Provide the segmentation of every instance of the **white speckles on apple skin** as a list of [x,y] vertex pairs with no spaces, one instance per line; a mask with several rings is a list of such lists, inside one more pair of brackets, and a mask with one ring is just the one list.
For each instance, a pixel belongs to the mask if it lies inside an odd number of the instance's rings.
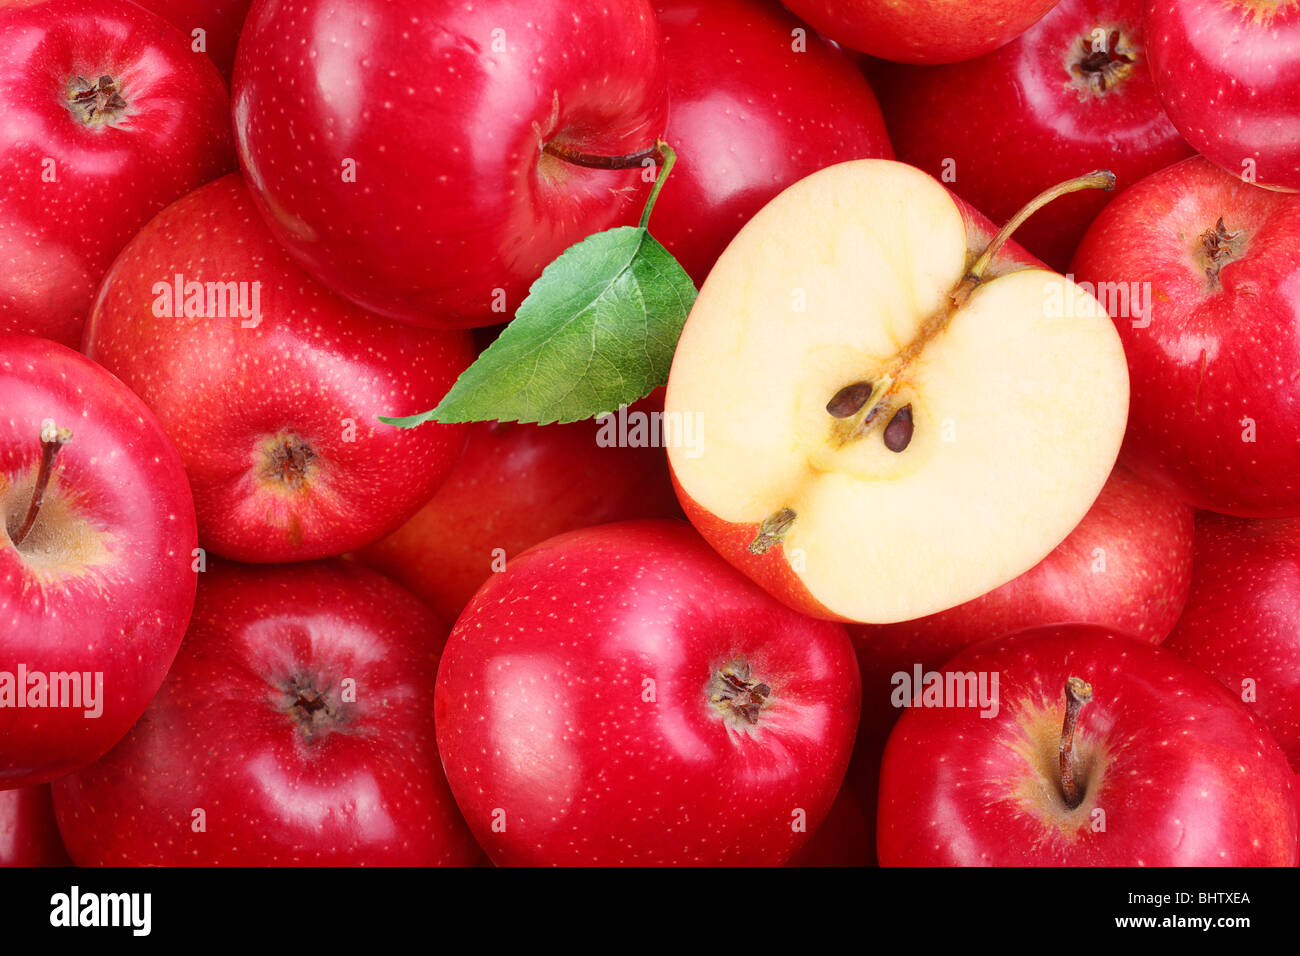
[[[723,562],[685,522],[626,522],[569,533],[535,547],[486,584],[461,616],[445,651],[436,696],[439,743],[453,791],[478,839],[497,863],[616,865],[780,864],[794,853],[830,807],[847,764],[859,703],[856,663],[842,626],[809,619],[785,608]],[[704,692],[716,667],[742,657],[771,689],[771,702],[754,727],[729,725]],[[797,809],[807,815],[807,833],[792,827]],[[492,826],[504,812],[505,832]]]
[[[240,177],[231,175],[189,195],[156,218],[127,248],[105,281],[87,329],[85,351],[132,387],[158,415],[182,454],[193,490],[202,544],[221,555],[247,561],[307,560],[346,552],[384,536],[416,511],[445,478],[464,448],[467,426],[431,424],[408,430],[381,424],[378,415],[409,415],[434,407],[474,356],[468,333],[422,329],[365,313],[327,291],[289,261],[258,217]],[[158,315],[158,283],[171,284],[177,274],[187,281],[244,283],[251,303],[254,283],[259,284],[260,321],[210,315],[195,317]],[[286,435],[310,447],[311,457],[301,484],[269,477],[267,448]]]
[[[433,686],[445,628],[421,602],[373,571],[338,561],[256,569],[215,560],[202,577],[193,625],[162,690],[130,734],[101,761],[58,784],[55,806],[70,854],[82,865],[470,865],[482,858],[453,801],[439,765],[433,722]],[[287,711],[286,682],[296,677],[309,679],[339,720],[309,736]],[[347,700],[343,679],[355,680],[354,701]],[[203,810],[204,829],[196,832],[194,810]]]

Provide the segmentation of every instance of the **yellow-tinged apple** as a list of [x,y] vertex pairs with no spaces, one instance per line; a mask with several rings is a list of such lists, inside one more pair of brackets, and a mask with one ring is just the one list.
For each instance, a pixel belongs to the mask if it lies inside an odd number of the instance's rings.
[[680,498],[693,523],[723,556],[785,602],[814,616],[865,623],[892,623],[942,611],[998,587],[1034,566],[1068,535],[1096,499],[1117,456],[1126,422],[1129,390],[1124,352],[1112,321],[1092,296],[1007,243],[1007,236],[1031,211],[1065,191],[1109,186],[1109,173],[1094,173],[1042,194],[995,237],[986,220],[922,170],[886,160],[862,160],[829,167],[800,181],[775,198],[744,227],[709,274],[680,337],[666,393],[668,421],[694,415],[703,442],[668,450]]

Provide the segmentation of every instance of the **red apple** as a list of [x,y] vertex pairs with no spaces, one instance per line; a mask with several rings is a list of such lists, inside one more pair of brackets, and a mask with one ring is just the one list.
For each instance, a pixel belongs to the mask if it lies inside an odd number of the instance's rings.
[[1169,117],[1187,141],[1207,158],[1248,181],[1291,190],[1300,189],[1300,9],[1292,3],[1251,0],[1146,0],[1145,9],[1152,76]]
[[1295,769],[1300,772],[1300,520],[1251,521],[1201,513],[1196,520],[1196,561],[1188,607],[1164,646],[1222,682],[1256,712],[1282,746]]
[[63,845],[55,818],[49,785],[0,791],[0,866],[66,866],[71,862]]
[[232,72],[239,35],[252,0],[133,0],[138,4],[161,16],[191,38],[192,49],[202,40],[203,49],[216,64],[228,82]]
[[[644,197],[641,166],[664,131],[666,101],[662,40],[649,0],[480,0],[399,0],[357,7],[326,0],[287,2],[255,2],[244,28],[233,83],[234,118],[241,162],[261,212],[295,260],[331,288],[377,313],[429,326],[473,326],[497,323],[514,313],[543,268],[569,246],[597,231],[635,221]],[[629,157],[621,170],[588,168],[612,157]]]
[[474,863],[480,855],[446,787],[434,741],[433,688],[445,629],[422,603],[373,571],[338,561],[256,569],[217,561],[202,577],[192,625],[167,681],[131,733],[102,760],[54,785],[54,797],[60,827],[72,857],[80,865],[453,865]]
[[608,525],[564,534],[531,549],[484,586],[461,615],[446,646],[435,695],[439,747],[453,792],[475,836],[497,864],[669,865],[782,864],[792,856],[826,815],[843,778],[857,721],[860,689],[851,646],[841,626],[809,619],[782,606],[720,559],[684,522],[650,521]]
[[[444,621],[453,622],[482,583],[522,551],[559,533],[614,521],[681,516],[661,447],[602,447],[603,424],[588,421],[544,426],[517,423],[475,422],[464,454],[442,486],[415,516],[386,538],[358,551],[356,557],[372,568],[384,572],[430,603]],[[628,411],[654,413],[641,402]]]
[[[1106,167],[1117,176],[1116,194],[1156,170],[1193,153],[1162,112],[1147,66],[1141,20],[1141,0],[1062,0],[1046,16],[1009,44],[977,59],[938,67],[883,65],[875,75],[890,133],[899,158],[951,183],[957,192],[996,222],[1009,220],[1024,199],[1086,169]],[[1088,225],[1114,194],[1091,191],[1064,197],[1036,214],[1015,233],[1023,247],[1063,271]]]
[[[888,741],[881,772],[878,845],[883,865],[955,865],[1290,866],[1296,862],[1298,827],[1293,775],[1279,746],[1234,694],[1171,653],[1095,627],[1075,626],[1031,631],[974,646],[945,665],[943,683],[955,691],[959,675],[997,684],[995,713],[959,704],[956,694],[930,695],[947,706],[910,706]],[[1087,704],[1066,706],[1068,694]]]
[[194,507],[177,452],[150,411],[126,386],[83,356],[49,340],[0,333],[0,613],[0,789],[30,786],[68,773],[98,758],[127,732],[158,689],[179,647],[194,601],[195,575],[191,568],[196,541]]
[[188,40],[156,16],[129,3],[97,3],[90,0],[31,0],[0,5],[0,87],[5,90],[5,119],[0,130],[0,332],[34,333],[76,348],[98,282],[122,247],[159,209],[193,189],[235,167],[227,95],[218,72],[208,60],[191,54]]
[[[1111,475],[1091,509],[1070,535],[1038,565],[999,588],[947,611],[903,623],[879,626],[850,626],[863,666],[885,677],[920,662],[926,669],[937,668],[959,651],[976,642],[1033,627],[1068,623],[1095,624],[1155,645],[1164,640],[1173,629],[1186,602],[1193,574],[1193,512],[1173,494],[1142,482],[1120,466]],[[880,687],[887,697],[887,681]]]
[[875,858],[873,804],[867,805],[847,778],[821,825],[787,865],[805,867],[857,867],[873,865]]
[[1002,46],[1026,30],[1052,8],[1058,0],[999,0],[995,3],[960,0],[782,0],[788,8],[831,39],[847,47],[890,60],[911,63],[948,63],[974,58]]
[[759,208],[788,185],[822,167],[850,159],[893,156],[872,88],[848,59],[819,36],[801,26],[776,0],[656,0],[655,6],[664,32],[668,62],[670,114],[665,138],[678,153],[677,162],[653,213],[652,231],[699,284],[734,234]]
[[1247,185],[1197,156],[1146,177],[1106,208],[1088,231],[1071,265],[1078,281],[1096,286],[1117,283],[1148,302],[1142,318],[1116,318],[1130,370],[1132,397],[1123,457],[1141,476],[1175,489],[1194,507],[1249,517],[1300,516],[1300,298],[1294,292],[1300,280],[1300,197]]
[[303,560],[339,554],[379,539],[410,517],[446,477],[465,445],[467,426],[429,425],[408,431],[379,423],[377,415],[410,414],[434,407],[474,356],[468,333],[419,329],[370,315],[330,293],[291,263],[261,221],[240,178],[231,174],[172,205],[143,230],[114,265],[100,291],[86,335],[85,351],[133,388],[157,414],[182,454],[193,490],[202,544],[221,555],[247,561]]

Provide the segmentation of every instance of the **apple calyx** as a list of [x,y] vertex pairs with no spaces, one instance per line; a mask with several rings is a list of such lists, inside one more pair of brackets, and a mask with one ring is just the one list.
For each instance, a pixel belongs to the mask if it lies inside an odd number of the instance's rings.
[[1206,276],[1208,289],[1217,289],[1221,287],[1219,275],[1222,268],[1241,255],[1245,243],[1244,230],[1228,230],[1221,216],[1215,225],[1207,230],[1200,236],[1196,254],[1197,262],[1203,269]]
[[772,703],[772,692],[769,685],[752,676],[750,664],[743,657],[739,657],[718,668],[710,680],[707,690],[709,702],[731,723],[738,726],[758,724],[762,711]]
[[95,82],[79,75],[68,78],[66,90],[66,104],[73,116],[87,126],[112,125],[126,117],[128,110],[128,103],[122,95],[116,79],[108,74],[101,74]]
[[[1130,73],[1136,60],[1135,51],[1120,30],[1114,28],[1107,33],[1102,27],[1081,38],[1082,51],[1070,65],[1070,70],[1078,79],[1078,83],[1084,90],[1099,94],[1114,86]],[[1097,34],[1105,34],[1105,39],[1098,39]]]
[[56,457],[64,444],[72,439],[72,430],[58,427],[52,419],[46,419],[42,422],[40,432],[41,456],[37,477],[33,492],[24,520],[10,537],[15,547],[20,547],[35,525],[51,478]]
[[286,432],[274,438],[265,449],[265,457],[262,469],[263,478],[269,482],[281,484],[291,490],[300,491],[307,483],[316,455],[312,446],[294,433]]
[[1081,709],[1093,697],[1091,684],[1078,677],[1072,676],[1067,679],[1065,687],[1066,707],[1059,748],[1060,782],[1062,795],[1068,808],[1076,809],[1082,801],[1086,785],[1081,789],[1077,780],[1074,751],[1074,735],[1078,716]]
[[343,722],[343,716],[337,707],[331,705],[326,692],[319,690],[311,676],[300,674],[285,682],[282,709],[308,738],[331,731]]

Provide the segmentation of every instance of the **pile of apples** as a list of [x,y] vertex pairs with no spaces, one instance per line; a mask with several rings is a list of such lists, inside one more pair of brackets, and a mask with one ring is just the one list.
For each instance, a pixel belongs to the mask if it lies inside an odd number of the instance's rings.
[[[0,863],[104,865],[1296,865],[1300,827],[1300,5],[1233,0],[667,0],[0,0],[0,805]],[[633,237],[650,252],[601,288],[574,256],[599,237]],[[455,383],[479,407],[532,407],[528,414],[448,414]],[[556,358],[591,321],[580,375]],[[465,377],[512,348],[512,378]],[[635,349],[602,322],[643,323]],[[556,327],[523,350],[545,303]]]

